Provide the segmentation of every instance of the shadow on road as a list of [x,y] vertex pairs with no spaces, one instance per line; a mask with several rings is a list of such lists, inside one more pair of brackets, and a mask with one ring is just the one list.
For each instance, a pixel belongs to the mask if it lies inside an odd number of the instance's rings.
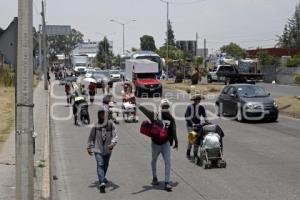
[[[132,195],[137,195],[148,191],[155,190],[165,190],[164,187],[164,182],[159,182],[159,185],[155,186],[151,185],[146,185],[142,187],[144,189],[141,189],[141,190],[137,192],[133,192]],[[177,182],[175,182],[171,184],[173,188],[174,187],[177,187],[179,183]]]
[[[113,191],[118,189],[119,187],[120,189],[120,186],[110,181],[107,183],[106,189],[110,191]],[[97,188],[100,192],[99,186],[99,182],[97,181],[93,183],[89,186],[87,187],[92,188]]]

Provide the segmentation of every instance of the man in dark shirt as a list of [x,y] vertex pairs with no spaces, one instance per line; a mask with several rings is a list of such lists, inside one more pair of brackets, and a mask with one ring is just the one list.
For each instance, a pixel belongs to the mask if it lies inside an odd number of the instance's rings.
[[152,123],[157,123],[161,126],[166,128],[167,126],[168,130],[168,140],[162,144],[154,139],[152,139],[152,146],[151,144],[152,152],[152,160],[151,164],[153,177],[152,183],[153,185],[157,185],[159,184],[157,176],[157,172],[156,168],[158,156],[162,154],[164,160],[165,166],[165,190],[169,192],[173,191],[172,190],[172,186],[170,185],[171,165],[171,146],[175,143],[173,148],[178,150],[178,143],[176,131],[176,125],[175,120],[171,114],[169,110],[170,104],[168,100],[164,98],[161,102],[161,111],[160,113],[156,113],[145,108],[146,107],[140,106],[139,108],[146,116]]
[[[207,117],[205,109],[200,103],[202,99],[202,95],[196,94],[198,95],[194,95],[191,99],[193,102],[192,104],[187,107],[187,109],[185,113],[186,125],[188,133],[188,134],[193,130],[195,126],[198,127],[201,125],[201,115],[204,119],[206,123],[207,121]],[[194,150],[193,148],[194,153],[194,157],[198,155],[197,154],[199,146],[196,144],[192,145],[188,143],[187,151],[186,154],[188,159],[192,158],[191,157],[191,150],[194,145]]]

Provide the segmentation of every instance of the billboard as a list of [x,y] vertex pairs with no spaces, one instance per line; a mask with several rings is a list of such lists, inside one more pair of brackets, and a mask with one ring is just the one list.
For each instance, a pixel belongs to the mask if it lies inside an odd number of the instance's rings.
[[71,26],[65,25],[47,25],[46,28],[46,34],[49,36],[63,35],[67,35],[71,34]]

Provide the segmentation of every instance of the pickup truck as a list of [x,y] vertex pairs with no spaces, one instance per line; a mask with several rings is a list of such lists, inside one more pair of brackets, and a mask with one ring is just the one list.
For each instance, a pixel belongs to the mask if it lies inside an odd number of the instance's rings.
[[217,65],[213,70],[208,73],[207,77],[207,81],[208,83],[217,82],[224,82],[225,85],[239,83],[250,83],[255,84],[255,82],[262,81],[264,77],[264,74],[258,73],[251,73],[241,72],[237,66],[233,65]]

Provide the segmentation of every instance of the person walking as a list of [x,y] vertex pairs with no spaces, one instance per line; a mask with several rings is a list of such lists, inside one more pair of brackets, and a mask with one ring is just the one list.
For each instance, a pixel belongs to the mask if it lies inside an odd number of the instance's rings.
[[67,82],[65,85],[65,91],[67,99],[67,103],[70,104],[71,104],[71,88],[70,83]]
[[97,86],[96,88],[96,83],[91,82],[88,87],[89,91],[90,101],[92,104],[94,102],[94,98],[97,90],[96,91]]
[[98,174],[100,192],[105,194],[106,183],[107,185],[108,181],[106,177],[112,152],[118,141],[118,136],[113,122],[108,119],[108,112],[105,107],[101,106],[98,112],[98,123],[91,129],[90,134],[88,140],[88,144],[87,151],[90,156],[95,156],[97,167],[97,176]]
[[[202,99],[202,95],[198,94],[195,95],[190,99],[194,102],[188,106],[185,113],[185,117],[187,130],[188,134],[195,128],[193,127],[200,127],[201,125],[201,117],[203,117],[205,122],[208,122],[206,113],[205,109],[200,103]],[[191,155],[192,146],[194,152],[193,157],[194,159],[197,155],[199,147],[199,145],[197,144],[191,145],[188,142],[186,155],[188,159],[191,159]]]
[[164,186],[166,191],[170,192],[172,191],[172,187],[170,183],[171,173],[171,146],[175,143],[173,148],[178,150],[178,141],[176,131],[176,125],[175,120],[169,110],[170,106],[170,102],[166,99],[162,99],[160,106],[160,111],[157,113],[149,110],[143,106],[139,106],[139,108],[146,116],[152,123],[158,123],[160,127],[167,128],[168,135],[168,139],[164,142],[158,141],[152,137],[152,142],[151,146],[152,150],[152,158],[151,165],[153,178],[152,181],[152,185],[159,185],[157,174],[157,159],[161,153],[164,160],[165,168],[165,184]]

